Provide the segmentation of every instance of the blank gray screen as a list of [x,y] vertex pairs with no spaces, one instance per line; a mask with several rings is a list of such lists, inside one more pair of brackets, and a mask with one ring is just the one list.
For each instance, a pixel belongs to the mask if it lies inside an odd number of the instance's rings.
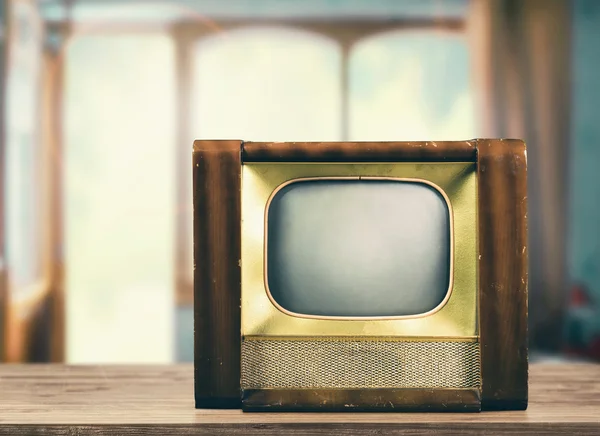
[[413,182],[386,180],[313,180],[292,183],[279,190],[271,201],[268,212],[267,253],[267,278],[271,295],[278,304],[288,311],[303,315],[362,317],[411,315],[424,313],[437,307],[444,299],[448,290],[450,273],[450,224],[448,207],[440,193],[429,185]]

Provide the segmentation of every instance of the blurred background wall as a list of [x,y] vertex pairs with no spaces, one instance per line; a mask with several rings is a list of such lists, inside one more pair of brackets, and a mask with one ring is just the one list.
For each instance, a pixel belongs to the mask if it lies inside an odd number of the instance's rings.
[[600,360],[600,189],[600,116],[595,108],[600,97],[598,48],[600,44],[600,2],[593,0],[156,0],[2,0],[0,79],[0,354],[5,361],[64,361],[75,363],[191,361],[193,355],[191,191],[191,142],[195,138],[291,141],[354,140],[448,140],[481,137],[519,137],[528,142],[530,257],[530,341],[536,355],[575,356]]

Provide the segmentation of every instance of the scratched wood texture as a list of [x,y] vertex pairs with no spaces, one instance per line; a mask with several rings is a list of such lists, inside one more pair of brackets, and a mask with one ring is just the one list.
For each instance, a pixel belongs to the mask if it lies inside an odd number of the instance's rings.
[[436,141],[394,142],[244,142],[242,148],[242,162],[399,162],[425,162],[429,161],[442,162],[475,162],[477,158],[476,141]]
[[478,175],[479,303],[480,337],[482,369],[482,406],[483,410],[526,409],[528,400],[528,345],[527,341],[528,309],[527,194],[527,158],[525,144],[519,140],[477,140]]
[[96,435],[119,434],[129,435],[198,434],[248,434],[252,435],[297,434],[323,434],[334,433],[340,435],[369,434],[413,435],[434,433],[441,434],[548,434],[600,435],[600,365],[544,363],[530,365],[530,403],[527,411],[483,412],[478,414],[350,413],[244,413],[238,410],[211,410],[194,408],[193,365],[155,366],[80,366],[46,365],[0,365],[0,435]]
[[194,242],[194,356],[196,376],[195,394],[197,407],[241,408],[240,387],[241,271],[240,265],[241,253],[241,141],[195,141],[193,158]]

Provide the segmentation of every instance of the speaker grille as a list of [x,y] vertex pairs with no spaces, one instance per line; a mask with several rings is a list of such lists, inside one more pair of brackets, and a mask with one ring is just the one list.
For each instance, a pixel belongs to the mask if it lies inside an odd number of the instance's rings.
[[481,384],[479,344],[475,342],[457,341],[393,341],[378,338],[362,340],[339,338],[302,340],[269,340],[247,339],[242,342],[241,355],[241,385],[242,389],[321,388],[343,389],[362,388],[478,388]]

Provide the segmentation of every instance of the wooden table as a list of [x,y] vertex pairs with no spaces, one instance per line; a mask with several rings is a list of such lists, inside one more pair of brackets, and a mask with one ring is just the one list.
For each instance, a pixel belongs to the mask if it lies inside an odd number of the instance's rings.
[[484,432],[488,434],[600,434],[600,365],[586,364],[540,364],[530,367],[530,408],[523,412],[488,412],[477,414],[405,414],[397,413],[375,414],[344,413],[334,414],[254,414],[245,414],[237,410],[195,410],[193,402],[193,369],[191,365],[160,366],[72,366],[50,365],[0,365],[0,434],[18,435],[23,434],[66,435],[95,434],[160,435],[172,433],[187,434],[317,434],[334,433],[339,435],[360,434],[472,434]]

